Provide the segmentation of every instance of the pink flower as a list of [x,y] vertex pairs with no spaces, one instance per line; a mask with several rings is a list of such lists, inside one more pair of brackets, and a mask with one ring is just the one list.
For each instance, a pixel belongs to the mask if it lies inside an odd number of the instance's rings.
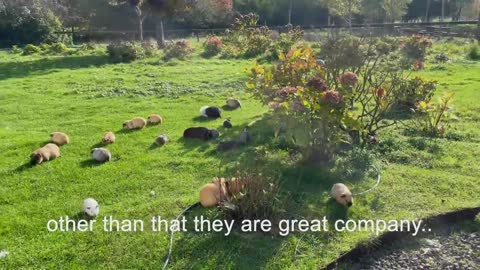
[[340,104],[343,100],[343,96],[338,92],[333,90],[329,90],[325,92],[322,98],[324,102],[326,102],[332,105],[336,105]]
[[302,102],[298,100],[294,100],[291,104],[292,111],[297,112],[301,112],[305,111],[305,107],[303,103]]
[[341,75],[338,78],[342,86],[347,87],[353,87],[358,81],[358,77],[355,73],[351,72],[346,72]]
[[377,88],[377,95],[381,98],[383,98],[385,94],[385,90],[383,88],[379,88],[378,90]]
[[291,86],[287,86],[277,91],[277,96],[284,98],[286,98],[290,95],[296,94],[299,88]]
[[325,81],[321,78],[320,77],[316,77],[308,82],[306,86],[312,89],[319,90],[317,91],[323,92],[328,90],[328,86]]

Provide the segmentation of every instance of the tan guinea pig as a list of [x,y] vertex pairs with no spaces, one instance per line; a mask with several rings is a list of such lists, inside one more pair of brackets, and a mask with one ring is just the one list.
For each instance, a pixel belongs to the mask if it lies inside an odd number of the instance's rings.
[[337,203],[338,203],[347,207],[351,207],[353,204],[353,199],[352,194],[346,185],[345,185],[341,183],[338,183],[333,185],[331,192],[331,197],[337,201]]
[[108,132],[103,136],[102,141],[104,144],[111,144],[115,142],[116,138],[114,133],[110,131],[111,132]]
[[53,160],[54,159],[60,157],[60,150],[59,148],[56,144],[50,143],[34,151],[31,155],[31,162],[38,165],[45,161]]
[[69,143],[69,138],[67,134],[60,132],[54,132],[50,134],[51,140],[51,142],[59,146],[62,146]]
[[163,122],[163,121],[162,117],[156,114],[154,114],[150,115],[147,119],[148,123],[152,125],[156,125],[164,123]]
[[220,201],[220,187],[217,185],[213,183],[209,183],[202,187],[199,194],[200,200],[201,205],[206,208],[210,208],[214,207],[218,205]]
[[137,117],[123,123],[123,129],[129,130],[138,129],[142,129],[146,126],[147,122],[144,118],[140,117]]

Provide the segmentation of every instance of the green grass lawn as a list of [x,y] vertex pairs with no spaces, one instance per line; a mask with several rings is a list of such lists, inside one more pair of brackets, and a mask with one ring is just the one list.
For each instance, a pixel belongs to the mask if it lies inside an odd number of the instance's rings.
[[[68,269],[123,268],[160,268],[168,247],[168,234],[147,231],[134,233],[103,232],[99,226],[94,232],[46,232],[47,220],[79,213],[84,198],[93,197],[100,202],[100,218],[111,215],[118,219],[145,219],[158,215],[172,219],[185,207],[197,201],[199,187],[221,173],[226,161],[257,159],[260,164],[270,157],[271,169],[280,172],[286,190],[291,191],[297,206],[290,216],[309,219],[320,218],[328,213],[328,193],[332,183],[343,182],[352,186],[354,192],[366,189],[374,183],[373,179],[335,179],[318,169],[305,167],[296,168],[278,152],[254,157],[247,148],[227,154],[215,153],[216,143],[186,142],[181,139],[184,128],[200,125],[219,129],[224,137],[235,137],[242,127],[264,116],[269,111],[243,92],[246,69],[253,64],[253,60],[237,60],[203,59],[197,56],[185,61],[164,62],[156,57],[127,64],[110,64],[106,56],[98,55],[59,57],[13,55],[0,51],[0,249],[11,253],[0,261],[0,268],[64,268]],[[392,128],[381,134],[377,162],[382,165],[382,184],[373,192],[358,198],[348,214],[350,218],[412,219],[461,208],[480,205],[480,81],[480,63],[457,59],[443,70],[427,69],[419,75],[439,80],[438,97],[443,91],[455,92],[454,102],[459,120],[452,122],[446,138],[439,139],[410,136],[403,128]],[[171,267],[175,269],[217,268],[222,269],[283,268],[300,269],[321,267],[359,243],[374,237],[368,233],[323,233],[293,234],[283,237],[266,234],[244,234],[237,232],[226,238],[223,234],[190,232],[176,235]],[[52,131],[63,131],[70,135],[71,143],[61,148],[62,158],[31,168],[26,165],[31,151],[43,145]],[[204,122],[197,119],[199,108],[204,105],[222,105],[229,96],[239,97],[243,103],[243,109],[223,113],[225,118],[230,117],[236,128],[231,130],[221,128],[222,120]],[[90,160],[90,151],[108,130],[117,132],[117,142],[109,147],[114,161],[97,167]],[[120,133],[123,121],[138,116],[147,117],[151,112],[164,116],[165,123],[136,132]],[[151,148],[152,141],[161,133],[167,133],[172,142],[162,148]],[[193,214],[216,216],[215,211],[198,209]],[[157,196],[149,196],[153,189]]]

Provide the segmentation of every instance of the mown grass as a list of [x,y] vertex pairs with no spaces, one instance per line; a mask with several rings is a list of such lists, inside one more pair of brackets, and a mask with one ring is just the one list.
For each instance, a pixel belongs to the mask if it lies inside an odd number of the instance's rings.
[[[243,92],[246,68],[252,65],[252,60],[202,59],[197,55],[186,61],[163,62],[160,58],[151,58],[127,64],[111,64],[104,55],[93,55],[61,57],[11,55],[7,52],[0,52],[0,207],[0,250],[9,250],[10,256],[0,260],[0,268],[160,268],[168,247],[168,234],[148,231],[140,233],[103,232],[99,226],[94,232],[48,233],[46,227],[47,220],[78,213],[84,198],[93,197],[100,202],[100,218],[111,215],[118,219],[143,219],[148,221],[152,215],[173,218],[185,207],[197,201],[199,187],[222,173],[226,162],[242,161],[265,165],[282,177],[284,190],[292,193],[294,208],[288,213],[291,217],[311,219],[331,215],[334,207],[327,199],[331,183],[346,182],[354,192],[368,188],[375,181],[371,178],[341,179],[321,168],[294,166],[284,150],[256,151],[252,146],[227,154],[215,153],[215,143],[187,142],[181,139],[184,128],[201,125],[219,129],[224,137],[233,137],[247,124],[264,117],[268,110]],[[446,138],[438,139],[409,134],[404,126],[394,127],[380,135],[381,144],[375,151],[376,161],[382,168],[382,183],[375,191],[356,199],[356,205],[348,211],[348,217],[355,219],[405,219],[418,218],[455,209],[480,205],[480,166],[478,162],[480,147],[479,63],[458,58],[441,69],[432,69],[433,64],[418,75],[439,80],[440,85],[437,97],[444,91],[454,92],[459,121],[452,122]],[[224,268],[241,269],[264,268],[316,268],[324,265],[359,243],[374,236],[368,233],[294,233],[286,237],[263,234],[244,234],[237,232],[226,238],[223,234],[190,232],[176,235],[171,268]],[[157,112],[165,118],[165,124],[135,132],[118,132],[116,143],[108,147],[113,152],[113,162],[98,166],[90,162],[90,150],[107,130],[119,131],[123,121],[136,116],[145,116]],[[71,135],[71,144],[62,147],[62,158],[34,167],[26,166],[30,152],[42,145],[53,131],[62,131]],[[201,121],[197,118],[199,108],[204,105],[223,105],[228,96],[241,97],[243,108],[236,111],[226,111],[224,117],[231,117],[236,129],[230,130],[221,129],[221,121]],[[254,125],[255,147],[270,139],[261,121]],[[152,140],[161,133],[167,133],[172,141],[163,148],[151,148]],[[199,209],[190,215],[205,214],[215,218],[217,212]],[[157,196],[149,196],[153,189]]]

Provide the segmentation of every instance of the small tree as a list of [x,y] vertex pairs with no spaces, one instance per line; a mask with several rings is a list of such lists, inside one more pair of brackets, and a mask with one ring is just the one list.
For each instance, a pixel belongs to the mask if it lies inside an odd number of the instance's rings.
[[320,2],[326,6],[331,14],[341,17],[347,24],[351,28],[353,21],[353,16],[359,13],[362,5],[362,0],[324,0]]
[[135,15],[135,19],[137,24],[137,28],[139,40],[143,41],[144,40],[143,29],[143,23],[144,21],[148,16],[150,12],[150,7],[146,4],[146,0],[115,0],[109,3],[116,5],[123,5],[127,7],[132,10]]
[[400,19],[405,15],[408,8],[408,6],[411,2],[411,0],[383,0],[382,6],[383,10],[385,13],[385,17],[387,21],[394,22]]
[[145,0],[153,14],[155,14],[156,18],[156,36],[159,46],[164,47],[165,45],[164,22],[165,19],[170,18],[188,10],[195,4],[196,0]]

